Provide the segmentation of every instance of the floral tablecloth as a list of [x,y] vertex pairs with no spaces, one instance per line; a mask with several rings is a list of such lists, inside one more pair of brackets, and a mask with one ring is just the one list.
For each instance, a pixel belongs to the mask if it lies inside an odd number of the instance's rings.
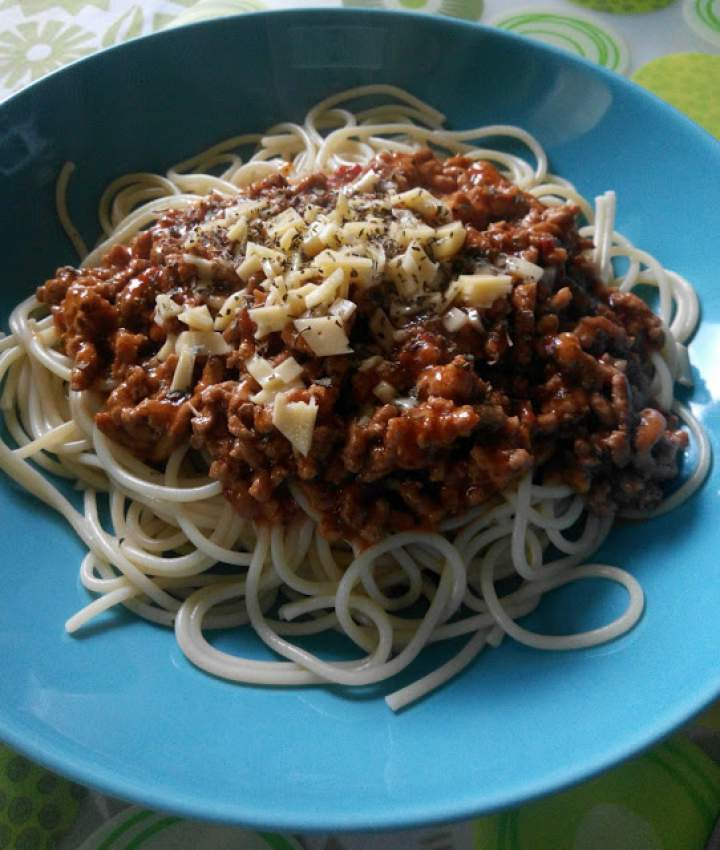
[[[62,780],[0,745],[0,850],[108,850],[138,848],[243,849],[310,850],[585,850],[720,850],[720,830],[715,827],[720,811],[720,706],[714,707],[680,736],[580,787],[524,807],[469,823],[392,835],[299,837],[249,834],[217,827],[203,827],[133,808]],[[478,21],[537,38],[572,51],[626,75],[662,97],[720,138],[720,0],[572,0],[552,2],[517,0],[249,0],[0,0],[0,100],[63,65],[140,35],[210,17],[268,9],[307,6],[381,8],[426,12]]]

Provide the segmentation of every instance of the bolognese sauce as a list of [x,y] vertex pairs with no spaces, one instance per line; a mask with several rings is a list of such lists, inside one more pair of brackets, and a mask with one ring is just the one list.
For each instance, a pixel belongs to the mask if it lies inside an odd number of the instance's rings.
[[578,209],[571,204],[548,206],[511,183],[490,163],[459,155],[442,161],[426,148],[412,154],[381,153],[369,164],[293,180],[279,173],[252,186],[239,198],[214,193],[182,210],[170,211],[126,246],[115,245],[97,267],[61,269],[38,290],[38,299],[51,307],[63,350],[73,361],[72,387],[98,393],[97,428],[144,460],[158,465],[186,441],[205,455],[228,500],[242,516],[272,523],[292,521],[297,511],[291,488],[299,488],[319,518],[323,535],[366,546],[397,530],[431,529],[506,490],[529,470],[540,470],[545,482],[569,483],[595,513],[651,508],[661,500],[663,483],[675,477],[686,438],[672,413],[660,409],[652,393],[650,356],[664,347],[663,325],[638,296],[605,286],[592,262],[590,242],[578,236]]

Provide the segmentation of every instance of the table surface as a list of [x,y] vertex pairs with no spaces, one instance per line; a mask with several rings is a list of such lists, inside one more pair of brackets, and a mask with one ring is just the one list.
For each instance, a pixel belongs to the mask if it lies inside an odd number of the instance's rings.
[[[0,101],[57,68],[109,46],[168,27],[216,16],[269,9],[313,7],[389,8],[454,16],[509,29],[571,50],[628,76],[665,99],[720,139],[720,0],[550,0],[316,0],[121,0],[0,0]],[[720,850],[720,830],[712,829],[720,810],[720,705],[716,705],[673,740],[583,786],[511,812],[437,830],[378,835],[296,837],[286,844],[275,836],[258,837],[258,845],[279,849],[303,846],[308,850],[409,850],[431,846],[436,850],[503,850],[512,831],[515,850],[564,850],[553,843],[554,823],[573,824],[564,839],[572,850],[626,850]],[[221,828],[184,824],[135,809],[59,779],[0,746],[0,847],[16,850],[71,850],[110,847],[107,836],[132,823],[121,846],[148,846],[161,833],[182,830],[183,839],[205,848],[256,847],[246,835]],[[668,805],[678,808],[678,828],[674,836],[658,835],[653,827],[653,813]],[[705,783],[699,791],[695,777],[702,771]],[[88,839],[100,829],[104,837]]]

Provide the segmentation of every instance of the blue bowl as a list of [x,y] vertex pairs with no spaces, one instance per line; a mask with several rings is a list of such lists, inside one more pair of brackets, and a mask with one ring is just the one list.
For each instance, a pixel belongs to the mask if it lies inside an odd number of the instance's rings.
[[[717,562],[720,475],[716,469],[702,491],[669,517],[615,529],[600,559],[631,569],[647,592],[647,612],[633,632],[607,646],[577,652],[543,653],[507,641],[437,694],[395,717],[381,700],[389,685],[349,693],[330,688],[280,690],[232,685],[199,672],[182,656],[171,633],[115,612],[78,639],[64,635],[63,621],[88,599],[76,576],[83,547],[62,521],[2,477],[0,481],[0,736],[47,766],[114,795],[189,816],[285,830],[385,829],[463,818],[518,803],[588,777],[660,739],[720,694],[720,585]],[[537,135],[549,152],[554,170],[572,180],[587,197],[613,187],[619,194],[619,230],[695,283],[702,296],[703,322],[690,350],[698,381],[690,403],[718,442],[720,289],[717,285],[716,241],[720,230],[720,147],[703,131],[633,84],[580,60],[509,34],[439,18],[337,10],[260,14],[215,21],[142,39],[84,60],[38,83],[0,107],[1,230],[3,237],[2,317],[60,264],[73,259],[58,225],[53,205],[54,180],[63,161],[79,163],[71,192],[71,211],[85,234],[95,233],[95,207],[102,187],[118,174],[138,170],[160,170],[226,136],[300,118],[317,99],[352,85],[385,81],[405,87],[447,113],[452,128],[515,122]],[[613,616],[624,602],[622,592],[593,581],[554,593],[531,622],[539,629],[587,628]],[[267,653],[248,629],[224,639],[237,651],[264,658]],[[443,657],[439,648],[412,671],[416,674]]]

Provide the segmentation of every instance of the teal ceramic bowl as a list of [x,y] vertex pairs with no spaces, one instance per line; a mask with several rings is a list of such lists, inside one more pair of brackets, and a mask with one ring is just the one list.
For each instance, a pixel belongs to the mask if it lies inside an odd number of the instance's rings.
[[[669,517],[615,529],[601,559],[624,566],[640,579],[647,595],[647,611],[634,631],[609,645],[578,652],[542,653],[507,641],[430,699],[395,717],[381,699],[390,685],[350,693],[330,688],[280,690],[236,686],[200,673],[181,655],[172,633],[112,612],[82,637],[69,638],[62,629],[66,618],[88,600],[76,577],[83,547],[62,521],[0,476],[0,736],[32,758],[113,795],[188,816],[284,830],[382,829],[469,817],[547,793],[589,776],[658,740],[720,694],[719,472],[714,471],[701,492]],[[697,382],[689,403],[717,441],[720,419],[718,370],[720,307],[716,254],[720,223],[720,147],[703,131],[631,83],[564,54],[508,34],[438,18],[342,10],[258,14],[217,21],[142,39],[82,61],[38,83],[0,107],[2,274],[0,317],[71,255],[54,215],[53,192],[58,169],[68,159],[79,164],[70,199],[73,214],[86,234],[94,234],[95,208],[102,187],[117,175],[136,170],[160,170],[226,136],[300,118],[322,96],[353,85],[383,81],[403,86],[446,112],[452,128],[515,122],[537,135],[550,154],[553,169],[574,181],[587,197],[613,187],[619,195],[619,230],[695,283],[702,297],[703,323],[690,349]],[[611,618],[624,603],[623,592],[587,582],[550,595],[530,622],[545,631],[587,628]],[[265,658],[265,649],[248,629],[224,638],[237,651]],[[444,657],[438,649],[409,672],[415,675]]]

